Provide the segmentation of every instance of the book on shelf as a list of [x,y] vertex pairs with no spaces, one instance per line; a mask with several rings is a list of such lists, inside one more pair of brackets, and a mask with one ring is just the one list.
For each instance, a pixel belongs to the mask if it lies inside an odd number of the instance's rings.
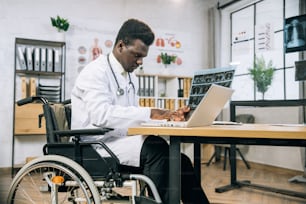
[[153,76],[148,76],[144,79],[146,80],[145,83],[146,92],[146,96],[154,96],[154,90],[155,86],[154,88],[155,82],[155,77]]
[[144,106],[146,107],[150,107],[150,99],[149,98],[145,98],[145,102]]
[[139,96],[145,96],[144,91],[145,93],[144,86],[144,77],[143,76],[139,76],[138,78],[139,82]]
[[170,99],[165,99],[165,107],[163,108],[167,109],[170,109]]
[[168,99],[169,101],[169,109],[171,110],[175,110],[175,99]]
[[47,48],[47,61],[46,70],[47,72],[51,72],[55,71],[53,69],[53,49],[51,48]]
[[32,77],[30,78],[29,87],[29,92],[30,96],[36,96],[37,94],[37,89],[36,78]]
[[154,82],[155,78],[154,76],[149,76],[150,79],[149,84],[149,96],[154,96],[154,90],[155,80]]
[[150,107],[155,107],[155,99],[153,98],[148,99],[150,100]]
[[145,99],[143,98],[139,98],[139,106],[144,107],[145,107]]
[[183,97],[184,95],[184,91],[182,86],[183,82],[183,78],[178,78],[178,97]]
[[28,86],[27,79],[26,77],[22,77],[20,78],[21,82],[21,97],[22,99],[27,97],[28,95]]
[[16,52],[18,61],[20,66],[20,70],[26,70],[27,68],[25,57],[25,53],[23,49],[23,47],[19,46],[18,45]]
[[188,98],[189,96],[189,95],[191,84],[192,79],[190,78],[184,78],[183,81],[183,96],[184,98]]
[[146,107],[156,107],[155,104],[155,99],[152,97],[145,98],[141,97],[140,99],[139,97],[139,106]]
[[33,58],[31,57],[33,57],[32,53],[33,55],[32,51],[32,47],[27,46],[25,49],[26,57],[27,70],[32,71],[33,69]]
[[41,49],[40,47],[40,71],[44,72],[45,70],[46,72],[46,48],[42,47]]
[[157,102],[157,108],[164,108],[165,106],[165,100],[163,99],[158,99]]
[[34,71],[40,71],[40,48],[36,47],[36,49],[35,47],[33,53],[34,67]]
[[54,72],[61,72],[61,62],[60,58],[61,60],[60,52],[58,48],[54,48],[53,53],[54,70]]

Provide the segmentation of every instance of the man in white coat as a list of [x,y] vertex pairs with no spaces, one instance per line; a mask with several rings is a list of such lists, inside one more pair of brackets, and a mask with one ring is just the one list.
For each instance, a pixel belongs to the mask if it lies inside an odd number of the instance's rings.
[[[101,140],[112,150],[119,159],[123,167],[134,169],[135,167],[145,175],[151,178],[158,190],[164,204],[171,203],[168,199],[169,163],[169,148],[167,142],[162,138],[154,136],[127,136],[127,129],[132,126],[136,126],[151,119],[161,119],[184,120],[185,113],[189,111],[189,107],[185,107],[176,111],[172,111],[139,106],[137,92],[139,86],[137,78],[133,71],[143,63],[143,58],[146,57],[150,46],[154,40],[154,34],[148,25],[141,21],[134,19],[128,19],[121,27],[116,38],[112,52],[106,55],[101,55],[95,60],[89,63],[81,72],[77,78],[73,88],[71,97],[72,105],[72,128],[83,128],[104,127],[113,128],[114,130],[104,135],[94,136],[85,138],[88,140]],[[209,203],[207,198],[198,181],[195,177],[194,171],[190,159],[186,156],[182,154],[182,200],[184,204],[189,203],[197,203],[202,204]],[[104,154],[102,148],[95,149],[102,155]]]

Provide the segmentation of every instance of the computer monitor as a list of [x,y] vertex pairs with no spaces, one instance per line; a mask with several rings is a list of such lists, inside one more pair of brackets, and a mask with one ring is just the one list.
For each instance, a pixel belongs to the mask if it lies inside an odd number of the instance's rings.
[[214,68],[197,71],[195,72],[193,77],[191,86],[188,106],[193,110],[195,109],[212,84],[215,84],[220,85],[226,87],[230,87],[234,76],[235,68],[234,66],[229,66],[231,67]]
[[306,15],[298,15],[300,16],[289,17],[291,18],[286,18],[284,24],[284,48],[286,53],[306,50]]
[[306,60],[301,60],[303,61],[296,61],[295,64],[295,81],[302,81],[306,80]]

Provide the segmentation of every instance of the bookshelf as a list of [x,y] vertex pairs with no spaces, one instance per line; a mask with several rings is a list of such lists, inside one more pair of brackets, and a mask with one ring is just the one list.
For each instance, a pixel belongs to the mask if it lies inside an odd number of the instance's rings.
[[14,60],[15,76],[14,99],[15,101],[30,96],[40,95],[45,97],[52,102],[60,102],[64,99],[65,82],[64,84],[65,76],[65,63],[66,47],[65,42],[61,42],[37,40],[32,39],[16,38],[15,41],[15,55]]
[[185,105],[187,105],[189,96],[189,92],[192,79],[192,77],[186,76],[161,75],[143,74],[137,74],[139,82],[139,90],[138,94],[140,98],[139,97],[139,102],[140,106],[151,107],[163,108],[168,109],[175,110]]
[[14,92],[13,125],[12,157],[12,175],[14,170],[15,138],[17,136],[24,136],[45,135],[45,125],[43,120],[42,123],[42,127],[38,128],[39,122],[39,116],[42,112],[42,104],[35,103],[20,107],[16,105],[16,101],[31,96],[36,96],[38,95],[46,97],[49,101],[55,103],[63,101],[65,96],[65,68],[66,46],[65,42],[49,41],[21,38],[16,38],[15,41],[14,66]]
[[[65,42],[46,41],[33,39],[15,38],[14,74],[14,102],[23,98],[40,95],[46,97],[51,102],[60,102],[64,99],[65,91],[65,63],[66,47]],[[39,104],[35,104],[19,107],[14,106],[14,130],[13,135],[35,135],[44,133],[46,131],[38,128],[38,119],[37,110],[39,110]],[[26,120],[37,120],[37,127],[35,127],[25,130],[23,124],[27,124]]]

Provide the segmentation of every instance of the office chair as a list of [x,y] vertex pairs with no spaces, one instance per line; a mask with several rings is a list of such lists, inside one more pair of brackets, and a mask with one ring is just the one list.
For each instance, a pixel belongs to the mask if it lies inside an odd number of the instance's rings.
[[[213,154],[206,165],[209,166],[213,160],[214,159],[219,155],[216,154],[220,153],[216,150],[218,148],[224,148],[224,159],[223,170],[226,170],[227,160],[229,158],[230,150],[230,145],[223,145],[217,144],[219,145],[215,145],[215,149],[214,153]],[[241,114],[236,116],[236,120],[237,122],[246,123],[253,123],[255,122],[255,118],[253,115],[249,114]],[[242,149],[242,145],[238,145],[237,147],[236,145],[236,150],[244,163],[246,165],[247,169],[250,169],[250,164],[248,163],[240,150],[241,147]]]

